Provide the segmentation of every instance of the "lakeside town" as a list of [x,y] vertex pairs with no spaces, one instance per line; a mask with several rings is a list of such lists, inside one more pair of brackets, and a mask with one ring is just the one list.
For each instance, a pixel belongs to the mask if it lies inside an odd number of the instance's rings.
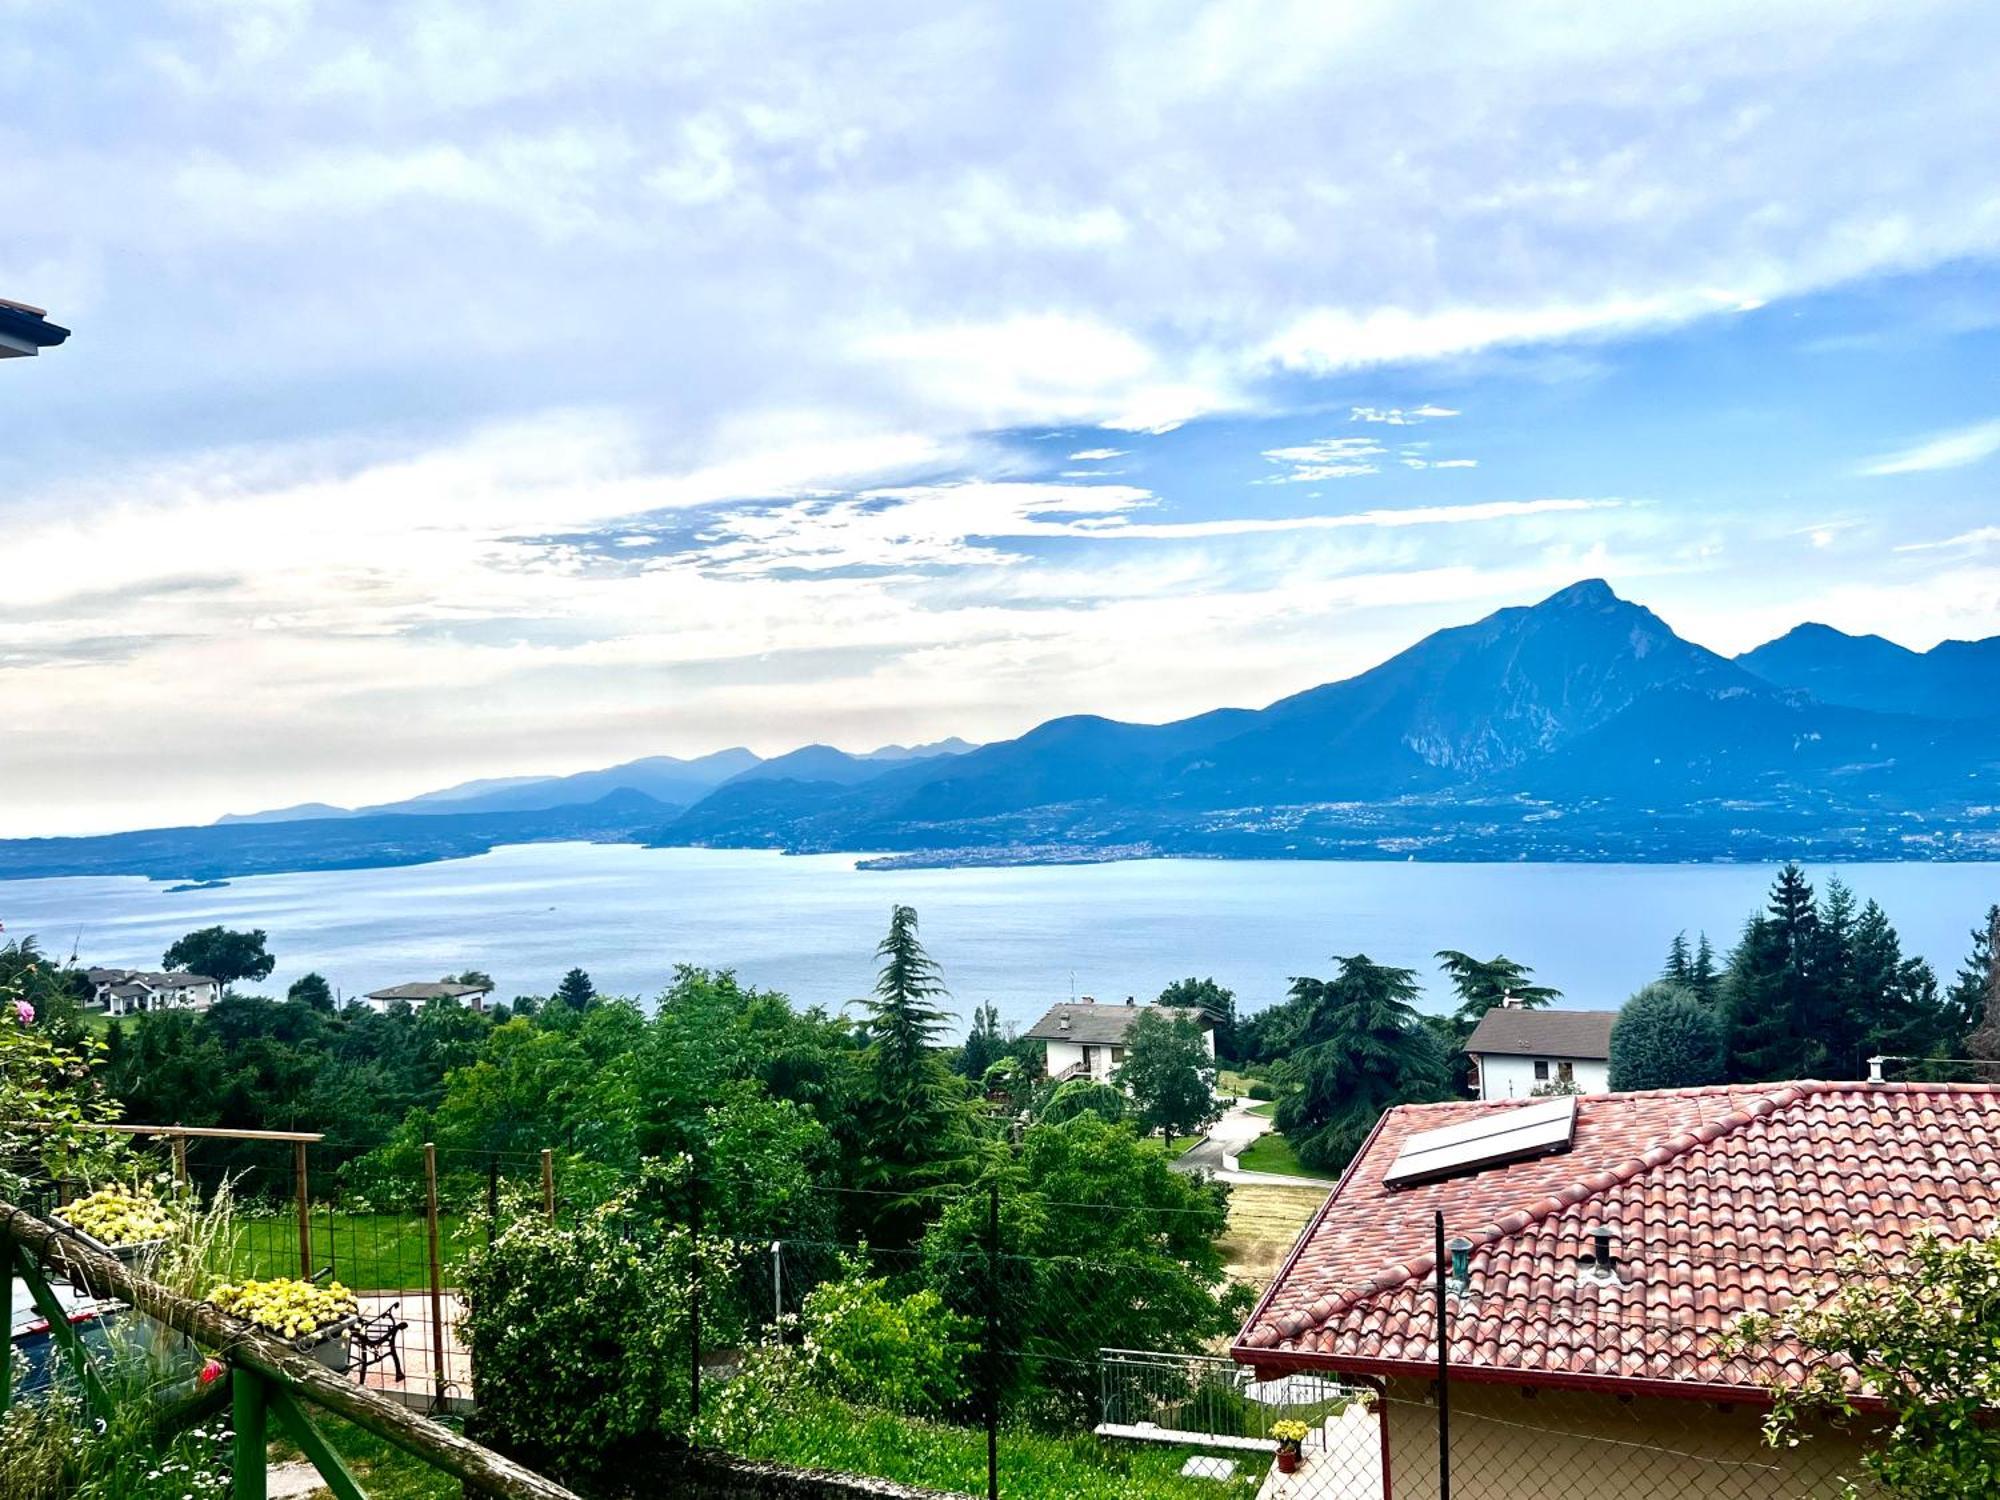
[[[158,971],[71,966],[16,937],[0,955],[14,1084],[36,1055],[59,1064],[75,1113],[44,1137],[9,1128],[8,1170],[61,1234],[227,1307],[234,1287],[300,1287],[288,1337],[363,1392],[459,1422],[545,1474],[602,1487],[607,1453],[669,1473],[660,1435],[682,1432],[721,1463],[779,1460],[948,1491],[986,1477],[1034,1491],[1191,1494],[1381,1496],[1435,1483],[1443,1458],[1482,1473],[1680,1493],[1810,1494],[1905,1461],[1932,1403],[1895,1331],[1985,1264],[1994,1190],[1956,1165],[1991,1159],[2000,1135],[2000,909],[1989,913],[1948,986],[1900,951],[1886,913],[1842,884],[1788,865],[1730,950],[1682,935],[1622,1007],[1583,1009],[1505,955],[1438,954],[1456,1008],[1421,1012],[1415,974],[1353,955],[1252,1013],[1217,978],[1188,978],[1155,997],[1062,999],[1018,1032],[986,1005],[958,1017],[911,908],[896,907],[860,1014],[741,986],[729,972],[684,967],[650,1005],[605,995],[576,967],[547,995],[501,999],[476,968],[345,998],[315,973],[270,999],[253,992],[276,964],[265,933],[208,927],[177,940]],[[158,1316],[145,1290],[110,1296],[68,1252],[71,1278],[17,1282],[15,1350],[27,1360],[17,1398],[60,1402],[67,1377]],[[46,1295],[87,1335],[72,1357],[40,1310]],[[578,1405],[579,1426],[553,1430],[541,1416],[555,1400]],[[663,1358],[643,1393],[631,1384],[645,1348]],[[1752,1490],[1712,1485],[1749,1467]]]

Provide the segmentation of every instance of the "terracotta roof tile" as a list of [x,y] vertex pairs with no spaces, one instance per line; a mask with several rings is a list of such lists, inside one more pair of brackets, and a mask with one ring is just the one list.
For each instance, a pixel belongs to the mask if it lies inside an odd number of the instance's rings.
[[[1778,1312],[1802,1294],[1828,1287],[1834,1255],[1855,1239],[1897,1256],[1928,1228],[1952,1238],[1989,1231],[2000,1215],[2000,1087],[1806,1082],[1582,1097],[1571,1151],[1391,1192],[1380,1181],[1409,1135],[1522,1104],[1506,1102],[1406,1106],[1390,1111],[1300,1241],[1291,1259],[1237,1339],[1237,1358],[1279,1368],[1292,1356],[1362,1371],[1392,1364],[1435,1366],[1433,1215],[1473,1243],[1467,1295],[1454,1298],[1453,1361],[1500,1370],[1762,1389],[1799,1354],[1780,1348],[1757,1360],[1725,1356],[1716,1339],[1746,1312]],[[1613,1227],[1616,1283],[1585,1274],[1592,1228]]]

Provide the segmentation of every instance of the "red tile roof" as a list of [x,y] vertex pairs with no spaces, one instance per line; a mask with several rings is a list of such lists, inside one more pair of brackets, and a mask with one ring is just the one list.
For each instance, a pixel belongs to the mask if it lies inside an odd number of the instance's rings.
[[[1930,1227],[1952,1239],[1993,1232],[2000,1207],[2000,1086],[1799,1082],[1581,1097],[1572,1151],[1390,1193],[1380,1182],[1408,1135],[1523,1105],[1516,1101],[1403,1106],[1386,1113],[1239,1336],[1234,1356],[1268,1370],[1317,1364],[1362,1373],[1435,1370],[1433,1216],[1443,1210],[1447,1234],[1472,1240],[1467,1293],[1449,1298],[1453,1371],[1539,1383],[1617,1383],[1760,1391],[1799,1358],[1783,1346],[1755,1358],[1725,1354],[1716,1338],[1748,1312],[1779,1312],[1801,1294],[1831,1286],[1834,1256],[1853,1239],[1894,1256]],[[1591,1228],[1612,1227],[1618,1280],[1600,1282],[1584,1273]]]

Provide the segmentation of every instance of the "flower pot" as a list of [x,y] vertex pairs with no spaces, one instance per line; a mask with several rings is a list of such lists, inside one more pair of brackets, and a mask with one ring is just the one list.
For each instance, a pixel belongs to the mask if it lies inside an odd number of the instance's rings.
[[291,1347],[337,1374],[345,1374],[349,1367],[351,1355],[350,1333],[360,1320],[356,1313],[291,1341]]
[[1277,1450],[1276,1465],[1279,1472],[1286,1474],[1295,1473],[1300,1459],[1300,1448],[1294,1444],[1283,1444]]
[[129,1269],[135,1268],[151,1260],[166,1243],[163,1237],[126,1245],[115,1246],[106,1244],[84,1230],[70,1223],[59,1214],[50,1214],[50,1222],[57,1228],[96,1253],[118,1261]]

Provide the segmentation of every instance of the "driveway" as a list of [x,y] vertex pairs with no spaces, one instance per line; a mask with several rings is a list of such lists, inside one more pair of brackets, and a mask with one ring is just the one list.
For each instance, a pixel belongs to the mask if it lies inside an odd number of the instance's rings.
[[1203,1171],[1222,1182],[1298,1186],[1332,1187],[1331,1181],[1273,1173],[1232,1171],[1224,1166],[1225,1157],[1240,1155],[1256,1139],[1274,1128],[1270,1115],[1250,1112],[1257,1101],[1238,1099],[1228,1108],[1201,1143],[1185,1152],[1174,1164],[1176,1169],[1188,1172]]

